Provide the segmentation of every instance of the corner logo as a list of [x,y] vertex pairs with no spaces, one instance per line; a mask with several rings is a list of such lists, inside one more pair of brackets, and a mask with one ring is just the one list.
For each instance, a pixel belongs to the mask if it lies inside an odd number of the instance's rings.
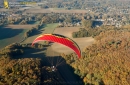
[[9,4],[7,0],[4,0],[4,8],[9,9]]

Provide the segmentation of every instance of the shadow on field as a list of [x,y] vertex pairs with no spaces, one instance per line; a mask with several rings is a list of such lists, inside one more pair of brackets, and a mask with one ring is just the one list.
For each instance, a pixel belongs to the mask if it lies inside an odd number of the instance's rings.
[[29,22],[28,23],[28,24],[32,24],[32,25],[36,23],[36,21],[31,21]]
[[[30,48],[25,48],[24,50],[24,54],[17,57],[20,58],[39,58],[43,59],[45,56],[44,52],[42,51],[46,50],[46,48],[42,49],[38,49]],[[17,59],[17,58],[16,57],[16,59]]]
[[41,29],[43,29],[48,26],[45,24],[43,24],[39,29],[42,31]]
[[[34,36],[38,35],[42,33],[42,31],[38,30],[34,31],[36,32],[30,34],[30,36]],[[44,31],[44,30],[43,29],[43,31]]]
[[48,25],[43,24],[40,28],[39,26],[39,29],[29,35],[31,36],[35,36],[43,33],[41,32],[46,30],[44,28]]
[[[47,56],[45,60],[41,60],[43,61],[42,65],[45,66],[45,62],[46,62],[46,66],[51,66],[49,67],[55,66],[57,69],[57,71],[63,79],[64,81],[59,82],[61,81],[57,82],[56,83],[56,85],[79,85],[83,85],[84,84],[78,75],[74,74],[74,70],[70,65],[66,64],[66,63],[65,59],[60,56],[48,56],[48,58]],[[54,85],[55,84],[51,84]]]
[[13,37],[19,34],[24,30],[22,29],[17,29],[5,28],[0,28],[0,40]]

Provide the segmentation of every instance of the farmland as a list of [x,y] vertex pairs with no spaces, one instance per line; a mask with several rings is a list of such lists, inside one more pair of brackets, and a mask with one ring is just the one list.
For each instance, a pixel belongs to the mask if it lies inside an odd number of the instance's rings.
[[1,49],[6,46],[12,43],[19,42],[24,38],[24,33],[29,29],[33,27],[35,25],[8,25],[8,26],[1,28],[0,29],[0,49]]
[[[0,29],[0,49],[1,49],[6,46],[12,43],[19,42],[23,39],[24,39],[24,33],[29,29],[35,26],[36,25],[8,25],[8,26],[1,28]],[[45,33],[52,33],[54,29],[57,25],[58,24],[47,24],[44,29],[39,30],[42,32],[40,34],[30,37],[26,40],[24,40],[26,41],[22,43],[30,43],[39,35]]]

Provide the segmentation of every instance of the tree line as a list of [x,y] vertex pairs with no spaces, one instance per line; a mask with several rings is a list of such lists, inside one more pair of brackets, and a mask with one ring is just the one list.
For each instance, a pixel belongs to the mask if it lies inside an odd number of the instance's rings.
[[27,38],[33,35],[39,31],[44,25],[45,24],[38,24],[40,25],[35,25],[37,26],[33,27],[26,32],[24,33],[24,37]]

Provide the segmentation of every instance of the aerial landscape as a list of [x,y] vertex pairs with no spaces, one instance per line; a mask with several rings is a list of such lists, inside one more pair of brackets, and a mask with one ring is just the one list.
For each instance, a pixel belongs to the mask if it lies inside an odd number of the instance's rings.
[[130,0],[1,0],[0,3],[0,85],[130,85]]

